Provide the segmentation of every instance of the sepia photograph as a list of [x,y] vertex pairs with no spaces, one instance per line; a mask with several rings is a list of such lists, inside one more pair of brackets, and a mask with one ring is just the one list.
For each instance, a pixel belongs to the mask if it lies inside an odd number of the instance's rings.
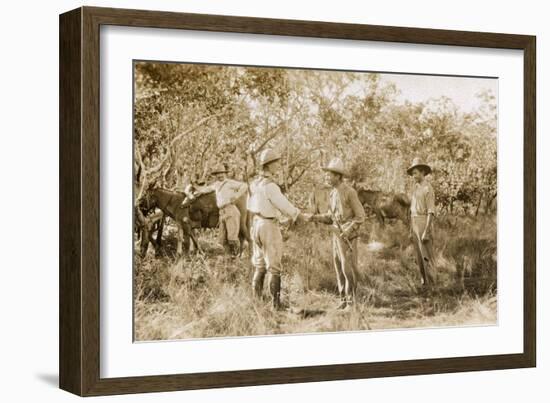
[[483,77],[411,74],[404,72],[351,71],[272,66],[221,65],[149,60],[133,60],[133,212],[133,268],[133,305],[134,341],[147,341],[340,332],[497,325],[498,308],[497,265],[497,198],[498,77]]

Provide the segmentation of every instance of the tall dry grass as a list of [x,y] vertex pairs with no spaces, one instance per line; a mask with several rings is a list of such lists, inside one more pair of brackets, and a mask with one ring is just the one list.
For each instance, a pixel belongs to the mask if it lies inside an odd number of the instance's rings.
[[191,254],[179,259],[175,255],[175,232],[169,230],[162,254],[156,257],[153,250],[144,258],[135,257],[134,287],[135,333],[137,340],[152,340],[322,332],[492,324],[496,322],[497,309],[496,230],[494,216],[477,218],[455,217],[437,220],[435,232],[436,273],[437,289],[429,295],[420,290],[420,278],[406,226],[396,222],[382,229],[366,224],[360,245],[358,301],[355,309],[343,312],[335,309],[337,297],[330,238],[325,228],[311,224],[299,229],[284,230],[285,248],[282,300],[292,308],[281,312],[272,312],[267,301],[258,301],[252,298],[250,282],[253,270],[248,258],[228,258],[217,244],[215,235],[211,230],[200,235],[200,243],[206,255]]

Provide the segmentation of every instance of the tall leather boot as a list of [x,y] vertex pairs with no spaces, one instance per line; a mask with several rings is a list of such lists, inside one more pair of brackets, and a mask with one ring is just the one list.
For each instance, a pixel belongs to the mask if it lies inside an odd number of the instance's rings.
[[253,293],[254,297],[258,298],[258,299],[262,297],[263,287],[265,275],[265,271],[263,271],[256,269],[254,273],[253,279],[252,282]]
[[228,241],[229,247],[229,253],[230,253],[232,257],[237,257],[240,253],[240,242],[238,241]]
[[268,285],[270,290],[272,301],[272,305],[273,309],[277,310],[281,309],[280,297],[281,287],[281,279],[280,275],[276,275],[269,273],[268,281]]

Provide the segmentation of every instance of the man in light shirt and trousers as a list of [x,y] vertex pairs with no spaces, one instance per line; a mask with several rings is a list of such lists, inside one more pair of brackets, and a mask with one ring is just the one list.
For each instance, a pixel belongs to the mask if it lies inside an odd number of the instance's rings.
[[338,309],[344,309],[348,307],[352,307],[355,301],[357,282],[359,227],[365,221],[365,211],[354,189],[343,181],[346,172],[343,161],[336,157],[323,169],[327,174],[327,180],[332,188],[329,197],[329,209],[327,213],[313,215],[310,220],[331,225],[332,238],[333,260],[340,299]]
[[261,169],[259,176],[250,184],[250,194],[247,207],[252,216],[251,238],[253,243],[252,262],[255,269],[252,282],[253,293],[257,298],[261,298],[263,290],[264,278],[267,272],[267,284],[271,295],[272,307],[277,310],[281,309],[280,295],[281,291],[281,274],[282,268],[281,263],[283,252],[283,241],[277,217],[281,215],[288,217],[295,223],[306,222],[307,218],[283,195],[279,186],[275,181],[275,177],[281,170],[280,162],[281,156],[271,149],[266,149],[260,154],[259,162]]
[[187,196],[191,201],[204,194],[216,192],[216,203],[219,210],[219,241],[226,251],[235,256],[239,254],[240,250],[239,232],[240,228],[240,213],[238,209],[234,204],[241,196],[247,192],[248,188],[247,184],[242,182],[227,178],[227,170],[223,165],[219,164],[209,173],[216,178],[214,182],[201,188],[197,191]]
[[433,236],[433,222],[435,215],[435,198],[434,191],[430,183],[424,177],[432,172],[430,165],[421,162],[419,158],[415,158],[412,164],[407,170],[407,174],[413,177],[415,181],[411,196],[411,203],[410,210],[411,216],[410,233],[416,253],[416,257],[422,277],[422,285],[429,289],[434,285],[434,269]]

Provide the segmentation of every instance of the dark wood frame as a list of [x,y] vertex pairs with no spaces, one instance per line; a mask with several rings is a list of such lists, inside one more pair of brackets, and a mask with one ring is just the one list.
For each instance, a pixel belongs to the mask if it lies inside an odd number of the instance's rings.
[[[60,335],[59,352],[61,389],[83,396],[303,382],[439,373],[532,367],[536,365],[536,129],[536,40],[534,36],[365,25],[148,11],[83,7],[60,15],[60,295]],[[334,365],[118,378],[100,378],[99,257],[100,232],[99,197],[100,186],[99,107],[99,29],[101,24],[129,26],[345,39],[494,48],[521,49],[524,53],[524,353],[513,354]]]

